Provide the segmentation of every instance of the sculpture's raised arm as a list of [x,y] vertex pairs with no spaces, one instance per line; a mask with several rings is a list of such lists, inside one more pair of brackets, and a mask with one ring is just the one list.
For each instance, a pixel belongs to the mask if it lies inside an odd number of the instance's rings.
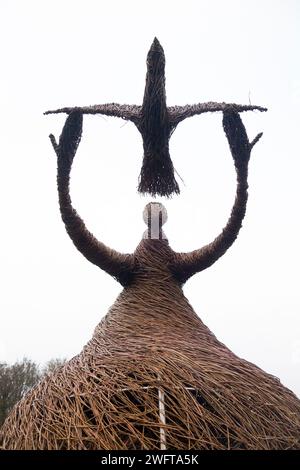
[[248,184],[247,180],[248,174],[248,165],[251,151],[256,142],[260,139],[262,133],[258,134],[256,138],[250,143],[247,136],[246,130],[238,113],[232,110],[223,112],[223,126],[230,148],[237,174],[237,187],[235,200],[230,217],[225,227],[220,234],[214,241],[200,249],[187,253],[178,253],[174,264],[172,270],[176,278],[183,283],[194,274],[209,267],[221,257],[233,243],[237,237],[245,215],[248,196]]
[[112,276],[124,286],[129,284],[133,276],[133,259],[132,255],[123,254],[111,249],[104,244],[98,241],[87,229],[84,222],[73,208],[69,190],[70,177],[70,173],[74,157],[81,139],[82,125],[82,113],[78,111],[74,111],[67,117],[58,145],[53,135],[49,135],[57,156],[58,168],[57,178],[60,212],[68,234],[76,247],[88,260],[102,269]]

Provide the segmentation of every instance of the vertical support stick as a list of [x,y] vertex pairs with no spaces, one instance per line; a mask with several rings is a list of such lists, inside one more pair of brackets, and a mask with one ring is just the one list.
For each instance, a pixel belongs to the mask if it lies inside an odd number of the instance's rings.
[[[166,425],[165,403],[165,393],[159,386],[158,390],[159,410],[159,415],[160,423],[164,426]],[[160,450],[166,450],[166,438],[165,427],[161,427],[160,428]],[[158,378],[160,382],[160,375],[158,375]]]

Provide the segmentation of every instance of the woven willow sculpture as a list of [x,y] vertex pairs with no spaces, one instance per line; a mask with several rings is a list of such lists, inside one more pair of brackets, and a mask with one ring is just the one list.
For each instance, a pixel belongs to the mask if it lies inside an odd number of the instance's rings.
[[[77,248],[85,257],[115,278],[124,288],[117,300],[95,330],[93,337],[80,354],[43,380],[16,405],[3,425],[0,440],[2,448],[9,449],[261,449],[300,449],[300,400],[274,377],[235,355],[213,335],[196,314],[183,294],[182,285],[194,274],[212,265],[232,245],[238,234],[246,211],[248,165],[251,151],[261,134],[250,143],[239,114],[242,110],[263,108],[211,103],[182,107],[165,108],[163,50],[156,39],[149,51],[145,98],[142,107],[111,104],[86,108],[65,108],[61,110],[69,115],[58,143],[51,137],[57,155],[59,204],[66,230]],[[161,229],[168,216],[160,203],[151,203],[146,206],[144,218],[148,225],[144,237],[133,254],[121,254],[107,247],[94,238],[72,206],[69,191],[70,169],[81,137],[83,113],[102,113],[132,120],[141,132],[144,140],[144,160],[140,180],[140,191],[169,195],[178,190],[168,149],[171,132],[182,119],[201,112],[223,111],[223,126],[237,173],[237,192],[231,215],[224,230],[211,244],[189,253],[175,253]]]

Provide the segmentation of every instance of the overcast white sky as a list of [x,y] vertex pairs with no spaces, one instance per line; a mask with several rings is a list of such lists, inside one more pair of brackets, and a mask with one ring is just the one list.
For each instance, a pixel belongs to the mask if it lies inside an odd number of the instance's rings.
[[[299,141],[300,75],[299,57],[300,35],[300,4],[298,0],[182,1],[1,0],[0,7],[1,75],[0,100],[0,189],[2,220],[0,252],[1,298],[0,360],[11,362],[26,356],[40,363],[55,357],[73,357],[90,338],[95,327],[121,290],[115,281],[83,258],[76,250],[66,234],[59,215],[56,188],[56,160],[48,138],[50,131],[59,136],[65,116],[42,116],[45,110],[68,105],[85,105],[109,102],[141,104],[146,70],[146,55],[155,35],[165,48],[168,105],[185,104],[211,100],[258,104],[269,108],[268,113],[242,114],[250,139],[263,130],[264,136],[252,153],[249,178],[250,196],[247,215],[238,240],[220,261],[188,282],[183,290],[196,311],[217,337],[236,353],[273,374],[300,396],[300,318],[299,273],[300,254],[299,187],[300,170]],[[141,211],[150,198],[138,196],[136,189],[142,158],[142,141],[135,127],[120,120],[96,116],[85,118],[83,139],[77,154],[72,177],[73,202],[89,228],[101,241],[120,251],[131,252],[139,242],[145,228]],[[173,248],[179,251],[195,249],[212,240],[226,223],[234,199],[235,173],[221,125],[222,115],[202,115],[181,123],[171,139],[171,152],[175,167],[184,180],[180,196],[163,202],[168,210],[169,218],[165,231]]]

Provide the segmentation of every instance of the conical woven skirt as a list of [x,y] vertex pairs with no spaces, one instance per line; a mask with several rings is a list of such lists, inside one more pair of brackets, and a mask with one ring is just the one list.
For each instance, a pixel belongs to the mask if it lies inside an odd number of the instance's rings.
[[237,357],[212,334],[195,313],[178,285],[157,268],[123,290],[113,306],[95,330],[93,337],[80,354],[43,380],[17,404],[3,426],[1,433],[1,446],[6,449],[182,449],[300,449],[300,400],[274,377],[252,364]]

